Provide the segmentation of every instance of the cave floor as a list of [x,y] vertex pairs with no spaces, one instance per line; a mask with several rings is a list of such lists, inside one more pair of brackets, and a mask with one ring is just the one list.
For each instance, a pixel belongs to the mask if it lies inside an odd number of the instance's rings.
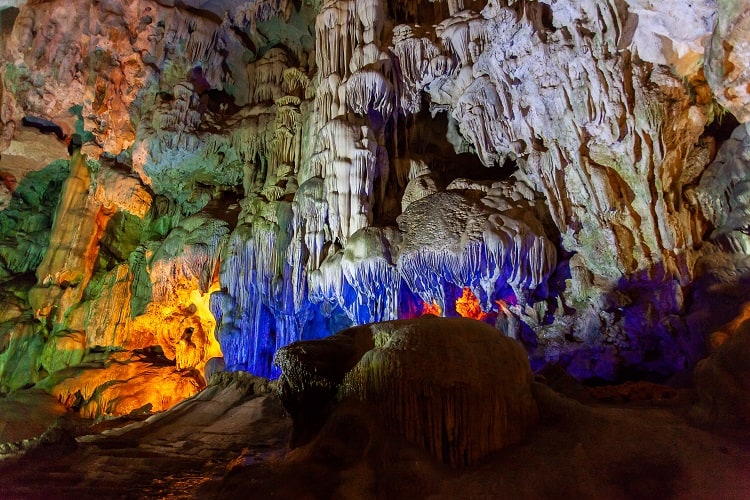
[[685,403],[642,402],[637,404],[583,404],[546,389],[541,392],[544,422],[527,442],[506,448],[470,468],[452,469],[432,459],[427,453],[383,431],[368,409],[355,405],[340,405],[314,442],[290,452],[285,448],[292,427],[274,393],[250,390],[245,383],[212,386],[169,411],[122,428],[65,439],[35,447],[22,456],[12,456],[0,461],[0,498],[288,498],[293,499],[440,498],[506,498],[510,499],[567,498],[750,499],[750,434],[746,431],[706,431],[687,424]]

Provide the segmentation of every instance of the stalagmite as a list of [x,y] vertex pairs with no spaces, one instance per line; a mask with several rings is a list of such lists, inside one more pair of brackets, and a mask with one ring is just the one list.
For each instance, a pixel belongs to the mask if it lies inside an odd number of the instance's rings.
[[50,238],[50,248],[37,269],[37,287],[31,292],[30,303],[38,317],[53,317],[56,321],[61,322],[71,307],[80,301],[93,272],[99,241],[110,215],[88,195],[91,180],[87,165],[80,154],[76,154],[71,162],[70,175],[63,186],[58,214],[53,225]]

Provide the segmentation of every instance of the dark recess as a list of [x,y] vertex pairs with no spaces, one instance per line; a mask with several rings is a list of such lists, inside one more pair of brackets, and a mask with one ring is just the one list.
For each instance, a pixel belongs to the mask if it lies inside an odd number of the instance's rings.
[[22,125],[28,127],[36,128],[43,133],[56,135],[59,140],[65,140],[65,135],[61,127],[55,123],[39,117],[29,116],[25,116],[22,120]]
[[0,10],[0,32],[3,36],[3,38],[11,33],[14,24],[19,12],[19,9],[14,7],[8,7]]

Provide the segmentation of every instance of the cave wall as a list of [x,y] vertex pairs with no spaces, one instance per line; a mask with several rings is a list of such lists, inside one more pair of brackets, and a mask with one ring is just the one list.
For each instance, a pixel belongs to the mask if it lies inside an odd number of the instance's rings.
[[705,336],[734,313],[730,307],[712,316],[701,294],[710,274],[728,286],[742,279],[747,248],[745,179],[748,145],[748,8],[737,1],[649,2],[638,0],[560,0],[555,2],[328,0],[194,1],[54,1],[2,4],[0,50],[0,293],[0,389],[5,392],[38,383],[86,414],[119,414],[145,408],[162,408],[202,387],[206,363],[221,356],[226,367],[274,377],[273,353],[291,341],[324,337],[348,326],[433,313],[481,318],[523,343],[535,367],[558,362],[580,379],[618,380],[635,376],[663,379],[693,366],[706,352]]

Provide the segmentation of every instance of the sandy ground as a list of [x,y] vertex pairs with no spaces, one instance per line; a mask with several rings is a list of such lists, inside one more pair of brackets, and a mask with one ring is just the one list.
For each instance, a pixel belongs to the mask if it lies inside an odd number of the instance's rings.
[[290,452],[286,447],[291,428],[273,388],[243,381],[213,386],[171,410],[123,428],[89,435],[79,425],[72,432],[84,435],[39,446],[24,455],[0,460],[0,498],[247,498],[316,499],[418,498],[599,499],[750,499],[750,433],[746,430],[704,430],[691,426],[687,420],[688,398],[678,398],[674,402],[646,401],[635,404],[582,404],[541,386],[535,388],[545,420],[528,442],[509,447],[468,468],[452,469],[432,459],[428,454],[383,430],[369,409],[357,404],[341,404],[314,442]]

